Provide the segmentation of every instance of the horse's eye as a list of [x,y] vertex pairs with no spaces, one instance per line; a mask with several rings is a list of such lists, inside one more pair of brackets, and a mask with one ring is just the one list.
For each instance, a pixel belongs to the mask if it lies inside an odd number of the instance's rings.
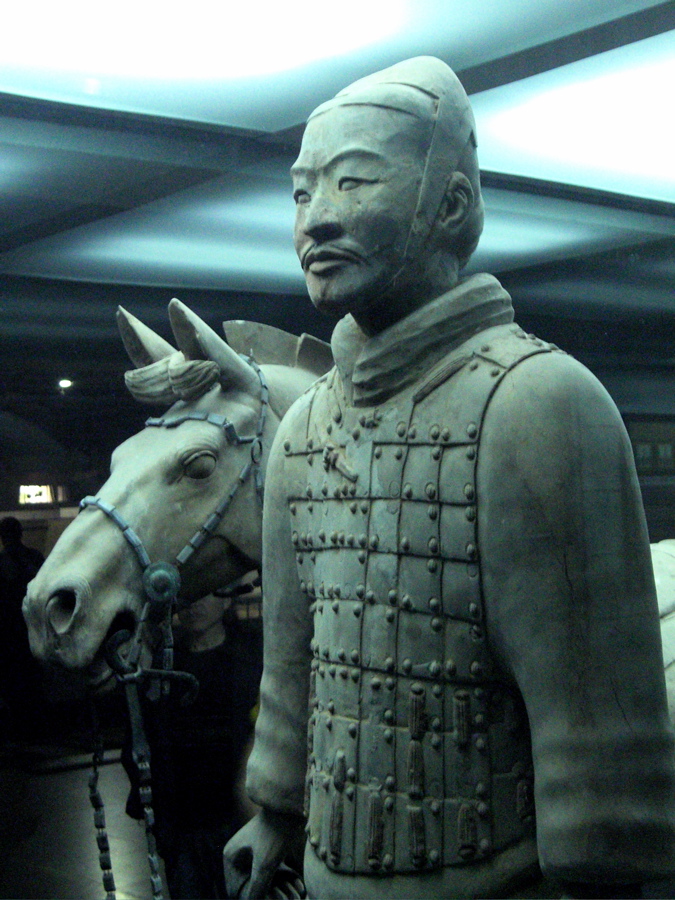
[[209,477],[215,469],[216,463],[216,458],[214,454],[206,451],[200,451],[190,456],[183,461],[184,474],[189,478],[198,479],[203,479]]

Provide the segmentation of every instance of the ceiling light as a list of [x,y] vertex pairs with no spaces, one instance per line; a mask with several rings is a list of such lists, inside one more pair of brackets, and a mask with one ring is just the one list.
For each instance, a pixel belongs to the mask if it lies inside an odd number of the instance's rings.
[[72,380],[65,378],[58,381],[58,387],[63,390],[70,388],[73,384]]
[[472,101],[477,120],[480,161],[485,169],[580,185],[618,193],[675,202],[675,118],[669,113],[669,87],[675,83],[675,30],[473,96]]

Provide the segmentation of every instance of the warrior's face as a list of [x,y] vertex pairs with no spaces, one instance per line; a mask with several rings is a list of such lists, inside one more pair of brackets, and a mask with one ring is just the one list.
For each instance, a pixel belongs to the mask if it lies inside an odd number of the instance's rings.
[[303,138],[301,152],[292,170],[296,211],[294,238],[295,248],[303,268],[311,300],[317,309],[336,317],[368,310],[397,299],[415,287],[404,256],[418,201],[426,157],[428,125],[408,114],[367,105],[345,105],[334,107],[311,118]]

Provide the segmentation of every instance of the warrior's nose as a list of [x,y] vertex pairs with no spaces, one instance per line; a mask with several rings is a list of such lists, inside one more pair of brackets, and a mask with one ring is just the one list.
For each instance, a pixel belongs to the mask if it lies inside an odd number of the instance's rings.
[[62,635],[68,632],[72,625],[76,610],[78,606],[78,598],[75,590],[67,588],[61,588],[52,593],[47,603],[46,612],[47,621],[53,630],[57,635]]

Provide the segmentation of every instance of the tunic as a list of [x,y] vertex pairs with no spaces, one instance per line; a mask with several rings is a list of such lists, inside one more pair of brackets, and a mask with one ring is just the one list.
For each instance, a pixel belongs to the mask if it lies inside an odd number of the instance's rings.
[[577,882],[637,882],[671,872],[675,836],[673,750],[666,709],[658,619],[646,528],[629,442],[615,406],[591,374],[572,359],[513,325],[510,298],[492,276],[475,276],[369,341],[349,316],[337,326],[332,343],[337,367],[293,406],[277,434],[269,462],[264,520],[265,661],[255,747],[249,764],[248,789],[254,801],[271,809],[308,814],[307,886],[316,896],[483,896],[507,890],[540,864],[547,876]]

